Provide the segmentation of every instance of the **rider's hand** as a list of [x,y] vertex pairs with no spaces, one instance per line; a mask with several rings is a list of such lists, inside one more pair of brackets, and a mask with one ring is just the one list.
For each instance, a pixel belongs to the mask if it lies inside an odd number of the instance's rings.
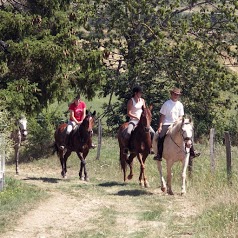
[[162,127],[159,127],[157,131],[158,131],[159,134],[162,130]]

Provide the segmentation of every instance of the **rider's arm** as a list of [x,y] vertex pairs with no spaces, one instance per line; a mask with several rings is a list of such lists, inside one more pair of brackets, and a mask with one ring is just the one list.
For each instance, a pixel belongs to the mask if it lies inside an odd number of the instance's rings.
[[160,118],[158,128],[158,130],[157,130],[159,134],[161,132],[163,123],[165,118],[165,115],[161,114],[160,113]]
[[72,110],[70,110],[70,117],[77,125],[79,123],[75,117],[74,115],[74,111]]
[[79,121],[79,124],[81,124],[86,116],[86,106],[83,110],[83,114],[82,119],[83,120]]

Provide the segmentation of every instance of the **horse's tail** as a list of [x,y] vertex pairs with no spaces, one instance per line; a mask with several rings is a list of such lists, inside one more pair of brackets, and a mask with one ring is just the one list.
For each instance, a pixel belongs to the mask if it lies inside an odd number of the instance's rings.
[[120,161],[121,170],[126,171],[127,166],[127,162],[124,158],[123,160],[123,156],[120,156],[120,160],[119,163]]

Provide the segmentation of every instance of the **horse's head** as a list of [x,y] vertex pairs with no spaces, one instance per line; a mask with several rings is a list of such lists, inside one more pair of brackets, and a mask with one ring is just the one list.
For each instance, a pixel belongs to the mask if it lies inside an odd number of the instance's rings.
[[148,107],[150,108],[146,108],[142,107],[142,112],[139,123],[144,129],[145,131],[149,133],[150,129],[150,127],[152,119],[152,113],[151,115],[152,106]]
[[95,110],[93,113],[87,111],[86,113],[86,117],[85,117],[81,126],[80,127],[82,126],[83,127],[90,133],[92,133],[95,122],[95,118],[96,112]]
[[21,117],[18,121],[19,129],[20,132],[23,139],[23,140],[26,139],[27,133],[27,119],[25,117]]
[[181,124],[181,134],[183,139],[185,143],[185,145],[187,148],[191,148],[192,144],[193,130],[193,126],[191,120],[192,119],[184,119],[183,117]]

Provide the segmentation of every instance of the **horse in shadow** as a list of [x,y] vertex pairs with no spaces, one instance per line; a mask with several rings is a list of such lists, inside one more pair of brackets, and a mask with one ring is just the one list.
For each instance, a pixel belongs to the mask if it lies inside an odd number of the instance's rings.
[[23,115],[21,118],[16,121],[15,125],[15,129],[11,132],[10,137],[12,140],[13,141],[14,153],[15,162],[16,172],[17,176],[19,173],[19,159],[20,147],[23,141],[25,141],[27,136],[27,120]]
[[[130,155],[125,154],[124,151],[126,147],[125,142],[125,138],[126,130],[128,126],[128,122],[121,125],[118,131],[118,139],[120,150],[120,163],[124,176],[124,183],[128,179],[132,179],[133,175],[133,159],[137,156],[140,166],[139,184],[145,187],[149,187],[149,183],[147,180],[145,173],[145,162],[147,157],[150,153],[151,145],[152,144],[151,140],[150,127],[152,119],[152,113],[151,115],[152,105],[148,108],[142,108],[142,113],[139,121],[137,125],[134,130],[133,130],[129,141],[129,145]],[[126,171],[129,164],[130,172],[126,178]]]
[[189,161],[190,153],[190,149],[192,145],[193,130],[193,126],[190,119],[184,119],[184,118],[170,126],[164,140],[162,157],[166,160],[167,170],[167,186],[162,174],[162,161],[157,161],[157,164],[160,176],[161,184],[161,189],[163,192],[167,190],[168,195],[173,195],[172,187],[171,182],[172,184],[172,167],[175,162],[180,161],[182,162],[182,185],[181,194],[186,194],[186,173]]
[[[55,138],[54,149],[53,154],[55,151],[60,159],[62,169],[61,174],[63,178],[66,178],[67,168],[67,160],[69,156],[70,156],[72,152],[76,152],[81,162],[80,165],[79,176],[81,180],[89,181],[86,166],[86,158],[89,152],[92,142],[92,136],[95,119],[96,112],[94,111],[93,113],[87,112],[86,116],[80,126],[76,126],[73,131],[71,131],[69,140],[69,144],[63,150],[59,147],[64,144],[66,133],[67,124],[66,123],[59,125],[55,132],[54,136]],[[84,177],[83,175],[84,172]]]

